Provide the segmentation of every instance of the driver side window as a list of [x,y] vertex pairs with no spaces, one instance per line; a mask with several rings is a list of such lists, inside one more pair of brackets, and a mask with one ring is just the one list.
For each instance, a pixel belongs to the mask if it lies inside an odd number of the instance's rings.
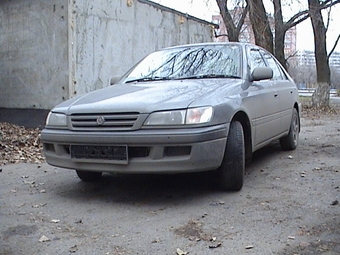
[[277,63],[274,59],[268,52],[262,51],[261,52],[263,56],[266,60],[268,64],[268,68],[269,66],[273,71],[273,80],[281,80],[285,79],[283,77],[287,78],[284,76]]
[[251,74],[253,70],[258,67],[266,67],[266,64],[263,58],[258,49],[250,49],[248,52],[249,62],[248,60],[249,66],[249,70]]

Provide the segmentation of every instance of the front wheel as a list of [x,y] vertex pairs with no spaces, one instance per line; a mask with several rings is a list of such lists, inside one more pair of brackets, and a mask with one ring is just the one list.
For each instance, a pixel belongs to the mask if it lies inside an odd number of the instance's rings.
[[221,165],[218,170],[219,172],[221,188],[228,191],[237,191],[241,190],[244,181],[245,167],[245,146],[243,128],[240,122],[236,121],[232,121],[230,125],[229,133],[227,138],[227,142],[224,157]]
[[86,171],[76,170],[76,172],[78,176],[82,181],[87,182],[92,182],[96,181],[100,179],[102,175],[102,172],[96,172]]
[[288,135],[281,138],[280,141],[281,148],[284,150],[294,150],[297,148],[298,144],[300,128],[300,122],[298,113],[295,107],[293,110],[292,118]]

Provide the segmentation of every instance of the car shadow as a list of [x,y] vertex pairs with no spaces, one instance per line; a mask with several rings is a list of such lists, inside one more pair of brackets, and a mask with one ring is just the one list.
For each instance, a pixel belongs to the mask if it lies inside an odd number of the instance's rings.
[[[265,164],[265,161],[269,161],[269,160],[280,156],[283,152],[283,151],[280,145],[279,141],[275,141],[253,153],[252,160],[249,166],[252,166],[263,163]],[[247,168],[246,171],[248,170]]]
[[[61,181],[55,184],[55,191],[57,195],[71,199],[87,201],[90,199],[101,200],[111,203],[128,203],[132,204],[141,203],[157,203],[192,200],[212,195],[223,196],[228,195],[232,196],[240,192],[225,192],[219,188],[216,172],[212,171],[207,172],[178,174],[112,174],[104,173],[101,179],[95,182],[82,182],[73,172],[74,178],[70,178],[66,181]],[[267,161],[274,157],[279,156],[282,151],[279,144],[274,143],[254,153],[252,162],[246,166],[246,171],[245,182],[251,182],[251,172],[261,168],[261,165],[265,165]]]
[[73,199],[78,201],[101,200],[108,203],[138,204],[143,203],[163,203],[195,199],[195,197],[203,197],[206,195],[224,193],[218,188],[216,180],[211,172],[203,172],[201,173],[179,174],[168,175],[142,174],[131,174],[127,175],[111,174],[104,173],[101,179],[95,182],[83,182],[76,177],[66,183],[62,182],[57,182],[54,191],[57,195],[69,199]]

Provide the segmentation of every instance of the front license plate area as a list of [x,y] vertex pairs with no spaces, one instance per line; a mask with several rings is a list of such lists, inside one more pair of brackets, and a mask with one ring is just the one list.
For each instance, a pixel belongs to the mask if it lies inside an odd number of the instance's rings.
[[71,145],[70,149],[71,157],[71,158],[76,159],[88,159],[103,160],[116,161],[120,163],[126,163],[128,160],[128,153],[127,146],[104,146],[84,145]]

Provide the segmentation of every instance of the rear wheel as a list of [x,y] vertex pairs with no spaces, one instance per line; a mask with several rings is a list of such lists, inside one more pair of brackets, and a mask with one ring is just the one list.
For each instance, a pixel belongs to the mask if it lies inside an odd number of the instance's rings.
[[76,170],[76,172],[78,176],[82,181],[87,182],[92,182],[96,181],[101,178],[102,174],[102,172],[96,172],[86,171]]
[[241,190],[244,181],[245,167],[245,146],[243,128],[240,122],[236,121],[231,122],[226,146],[225,153],[222,163],[219,169],[220,183],[222,189],[229,191],[237,191]]
[[281,138],[280,141],[281,148],[284,150],[294,150],[297,148],[298,144],[300,128],[300,122],[298,113],[296,109],[294,107],[292,118],[288,135]]

